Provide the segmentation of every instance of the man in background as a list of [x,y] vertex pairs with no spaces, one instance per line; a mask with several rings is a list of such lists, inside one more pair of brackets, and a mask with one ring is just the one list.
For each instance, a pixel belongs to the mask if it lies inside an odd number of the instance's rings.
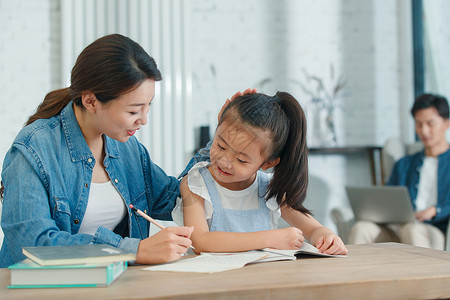
[[424,149],[417,153],[402,158],[395,165],[392,171],[391,176],[387,184],[406,186],[409,192],[416,218],[418,222],[403,224],[391,224],[383,225],[365,221],[359,221],[352,227],[349,237],[349,243],[354,244],[394,241],[425,247],[443,250],[445,243],[445,235],[450,214],[450,147],[446,137],[446,132],[449,127],[449,106],[447,100],[441,96],[430,94],[424,94],[416,99],[412,108],[411,113],[415,121],[415,130],[417,135],[423,143]]

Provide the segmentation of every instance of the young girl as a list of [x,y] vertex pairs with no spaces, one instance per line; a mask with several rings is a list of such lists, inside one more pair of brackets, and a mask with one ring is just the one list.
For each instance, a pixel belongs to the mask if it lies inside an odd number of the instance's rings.
[[[314,219],[311,214],[303,205],[305,199],[308,180],[306,133],[306,120],[302,108],[293,96],[284,92],[279,92],[273,97],[262,94],[244,95],[231,102],[222,113],[210,151],[210,162],[198,162],[182,180],[180,188],[183,204],[183,219],[185,226],[194,226],[191,238],[197,252],[222,252],[245,251],[270,247],[280,249],[299,249],[305,237],[322,252],[329,254],[346,254],[347,251],[341,239]],[[293,227],[277,229],[277,222],[280,216]],[[273,168],[273,177],[261,171]]]

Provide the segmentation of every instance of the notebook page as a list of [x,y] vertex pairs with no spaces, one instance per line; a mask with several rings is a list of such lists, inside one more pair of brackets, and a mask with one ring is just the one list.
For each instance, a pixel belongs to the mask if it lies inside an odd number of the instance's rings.
[[211,254],[203,254],[196,257],[180,260],[170,263],[153,266],[142,269],[148,271],[161,271],[184,272],[207,273],[211,273],[220,272],[233,269],[241,268],[248,263],[252,262],[267,256],[267,253],[261,252],[246,252],[242,253],[225,253],[221,254],[217,253]]

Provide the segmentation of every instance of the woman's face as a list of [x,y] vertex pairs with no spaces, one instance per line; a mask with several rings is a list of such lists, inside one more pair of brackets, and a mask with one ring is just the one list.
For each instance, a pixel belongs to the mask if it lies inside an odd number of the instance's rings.
[[238,121],[234,122],[230,122],[224,121],[217,129],[210,153],[211,165],[210,171],[215,180],[222,186],[232,190],[241,190],[251,185],[255,179],[257,170],[261,168],[266,161],[269,144],[271,140],[269,133],[260,129],[245,125]]
[[97,116],[99,131],[105,134],[109,137],[121,142],[125,142],[139,130],[141,126],[147,124],[147,116],[150,104],[155,94],[155,81],[150,79],[146,79],[135,89],[127,93],[120,96],[116,99],[104,104],[100,104]]

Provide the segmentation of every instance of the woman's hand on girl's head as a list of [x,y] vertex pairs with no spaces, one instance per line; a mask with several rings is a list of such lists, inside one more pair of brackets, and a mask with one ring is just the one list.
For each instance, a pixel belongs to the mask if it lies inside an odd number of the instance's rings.
[[254,88],[249,88],[244,91],[245,92],[239,92],[241,91],[236,92],[230,99],[226,99],[226,100],[220,111],[218,115],[218,120],[220,120],[222,114],[227,105],[232,101],[239,97],[243,95],[249,94],[253,94],[257,92],[258,91]]
[[241,93],[240,91],[236,92],[229,100],[230,102],[243,95],[249,94],[253,94],[257,92],[256,88],[248,88],[243,92]]
[[346,255],[348,252],[341,238],[336,235],[329,230],[327,229],[325,233],[320,235],[313,244],[319,251],[326,254],[337,255]]
[[185,253],[192,243],[190,239],[191,234],[193,231],[193,227],[167,227],[150,237],[140,241],[136,257],[136,263],[143,264],[154,264],[171,262],[180,258]]

